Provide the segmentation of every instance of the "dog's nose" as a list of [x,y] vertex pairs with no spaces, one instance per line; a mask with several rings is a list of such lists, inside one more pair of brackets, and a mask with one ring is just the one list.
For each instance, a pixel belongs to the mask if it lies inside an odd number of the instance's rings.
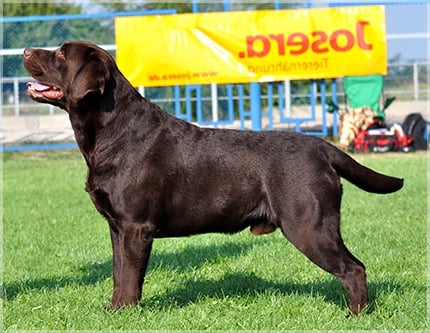
[[27,58],[31,56],[33,50],[30,48],[26,48],[25,47],[24,52],[23,54],[25,58]]

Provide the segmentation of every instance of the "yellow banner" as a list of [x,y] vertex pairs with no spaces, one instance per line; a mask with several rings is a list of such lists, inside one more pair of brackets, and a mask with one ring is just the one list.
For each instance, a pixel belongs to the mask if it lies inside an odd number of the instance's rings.
[[371,74],[386,74],[387,63],[385,25],[385,14],[383,5],[355,7],[325,8],[298,10],[275,10],[166,15],[135,17],[119,17],[115,19],[115,29],[117,49],[117,61],[122,73],[136,86],[163,86],[193,84],[263,82],[290,79],[312,79]]

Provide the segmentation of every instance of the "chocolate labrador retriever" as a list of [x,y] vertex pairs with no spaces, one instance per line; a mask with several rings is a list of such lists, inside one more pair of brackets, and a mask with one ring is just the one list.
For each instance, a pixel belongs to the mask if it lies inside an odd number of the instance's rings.
[[351,311],[357,315],[366,305],[368,300],[365,267],[344,245],[339,230],[342,188],[340,176],[366,191],[380,194],[395,192],[403,186],[403,180],[378,173],[361,165],[339,149],[319,138],[281,131],[261,132],[201,128],[172,116],[144,98],[136,91],[118,69],[114,60],[107,52],[93,44],[79,41],[66,43],[56,50],[25,49],[23,56],[24,66],[37,82],[28,83],[28,94],[36,101],[55,105],[67,111],[80,149],[88,166],[86,189],[98,210],[108,220],[113,250],[113,266],[114,288],[110,306],[114,309],[140,302],[144,278],[154,238],[186,236],[210,232],[235,233],[249,227],[252,234],[259,235],[270,233],[280,228],[286,238],[313,262],[338,278],[349,292]]

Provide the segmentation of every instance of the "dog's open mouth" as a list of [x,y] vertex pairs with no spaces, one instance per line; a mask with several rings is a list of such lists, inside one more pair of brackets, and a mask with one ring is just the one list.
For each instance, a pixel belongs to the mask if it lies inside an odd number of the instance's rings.
[[28,82],[27,85],[27,91],[30,96],[37,99],[43,98],[53,100],[58,100],[64,97],[64,92],[63,94],[62,90],[57,87],[47,84],[36,82]]

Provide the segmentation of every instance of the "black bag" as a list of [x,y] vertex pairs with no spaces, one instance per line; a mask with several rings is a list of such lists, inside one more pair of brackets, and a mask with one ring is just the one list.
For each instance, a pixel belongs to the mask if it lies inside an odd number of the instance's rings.
[[404,121],[402,126],[405,132],[405,134],[413,138],[412,146],[414,150],[428,150],[428,139],[425,137],[426,133],[427,122],[424,120],[423,116],[419,113],[412,113],[407,115]]

